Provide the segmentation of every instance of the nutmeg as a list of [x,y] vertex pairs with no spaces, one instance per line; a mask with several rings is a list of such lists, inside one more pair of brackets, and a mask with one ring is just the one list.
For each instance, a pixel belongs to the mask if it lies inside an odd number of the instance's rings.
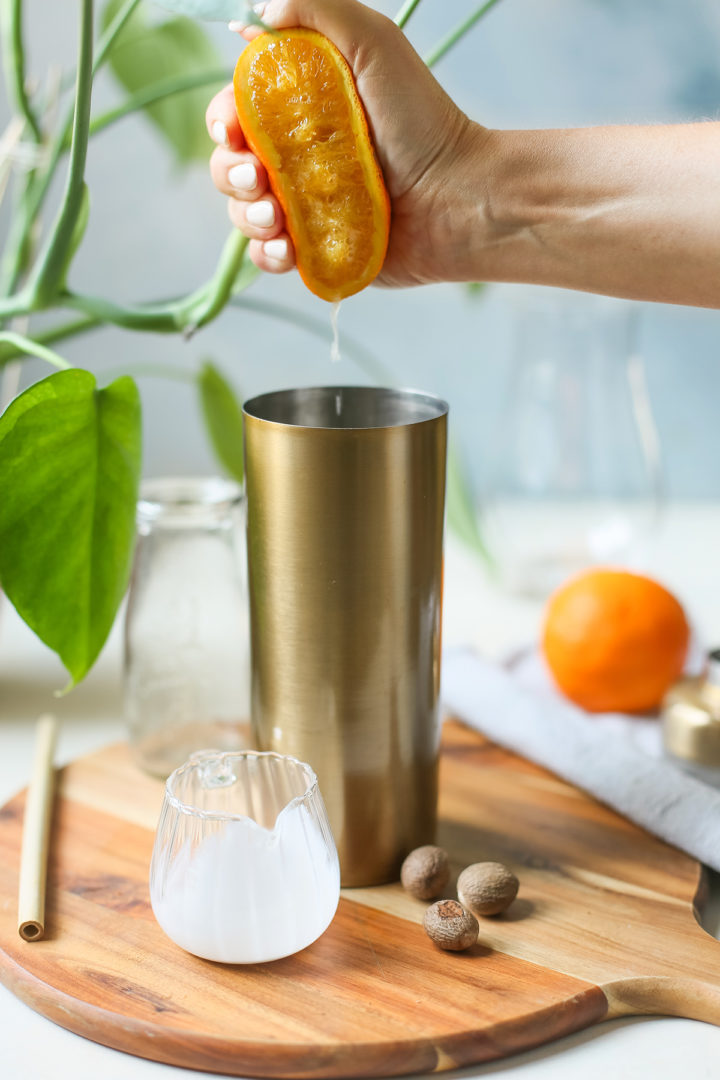
[[460,873],[457,884],[457,890],[460,901],[477,914],[487,916],[501,913],[507,909],[516,897],[519,887],[519,880],[510,869],[502,864],[494,862],[485,862],[470,865]]
[[442,949],[450,951],[463,951],[477,942],[479,927],[477,919],[456,900],[440,900],[430,906],[425,913],[424,927],[431,940]]
[[404,860],[401,870],[401,884],[413,896],[422,900],[434,899],[440,895],[450,879],[450,867],[447,853],[440,847],[433,845],[427,845],[414,849]]

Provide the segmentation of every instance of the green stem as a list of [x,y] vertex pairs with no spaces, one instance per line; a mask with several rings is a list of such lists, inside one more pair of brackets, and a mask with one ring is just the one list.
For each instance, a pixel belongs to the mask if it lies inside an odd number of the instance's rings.
[[[23,269],[24,254],[28,248],[28,237],[41,208],[56,172],[60,157],[69,144],[75,110],[74,105],[69,111],[50,147],[46,167],[29,192],[24,214],[18,218],[7,243],[2,275],[3,293],[8,296],[16,287]],[[104,62],[116,38],[141,0],[128,0],[99,40],[92,67],[93,76]]]
[[89,131],[91,137],[122,118],[172,95],[220,82],[227,82],[229,75],[224,69],[165,79],[130,96],[120,105],[103,113],[91,121]]
[[420,0],[405,0],[404,4],[395,16],[394,21],[399,28],[404,28],[413,13],[420,2]]
[[222,310],[230,296],[242,266],[244,254],[249,241],[234,229],[225,244],[216,270],[211,279],[188,296],[167,302],[128,307],[118,305],[104,298],[65,291],[59,295],[58,302],[65,307],[81,311],[96,322],[142,331],[164,333],[183,332],[190,333],[209,322]]
[[[181,327],[188,335],[205,325],[217,316],[229,300],[238,282],[238,277],[241,273],[249,240],[233,228],[225,243],[215,273],[211,279],[183,302],[180,309]],[[248,282],[254,278],[254,273],[249,277]]]
[[115,40],[139,4],[140,0],[128,0],[109,25],[99,40],[92,69],[94,76],[105,61]]
[[6,298],[0,300],[0,322],[4,322],[6,319],[29,314],[33,307],[32,298],[27,291],[23,290],[22,292],[14,294]]
[[152,332],[169,333],[176,332],[182,328],[178,321],[179,304],[175,302],[164,304],[150,304],[138,306],[123,307],[101,297],[65,291],[58,296],[58,303],[64,307],[83,312],[89,318],[100,324],[109,324],[129,329]]
[[[79,319],[73,319],[43,331],[34,332],[33,339],[38,345],[48,345],[71,337],[75,337],[97,328],[101,325],[97,319],[84,317]],[[0,368],[16,359],[23,352],[19,348],[7,345],[0,349]]]
[[476,10],[453,29],[432,49],[424,59],[427,66],[431,68],[486,14],[492,9],[499,0],[486,0],[486,2],[480,5]]
[[3,53],[9,99],[14,100],[31,131],[34,141],[39,143],[43,140],[39,124],[32,109],[25,87],[25,54],[22,33],[22,0],[4,0],[0,11],[2,18]]
[[15,332],[0,332],[0,345],[5,344],[11,345],[23,354],[34,356],[46,361],[56,367],[62,369],[69,369],[71,365],[56,353],[33,340]]
[[82,0],[76,92],[70,158],[65,193],[44,252],[39,259],[33,275],[31,290],[37,307],[46,306],[55,296],[66,267],[68,252],[72,242],[73,230],[83,203],[84,175],[87,152],[92,86],[93,28],[93,0]]

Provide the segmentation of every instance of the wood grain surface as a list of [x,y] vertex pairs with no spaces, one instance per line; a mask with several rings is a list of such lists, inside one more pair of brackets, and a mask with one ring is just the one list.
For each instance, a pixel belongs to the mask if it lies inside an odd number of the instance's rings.
[[163,784],[139,773],[122,744],[83,758],[61,771],[54,819],[45,940],[27,944],[17,936],[16,900],[24,792],[0,810],[0,979],[35,1010],[75,1033],[129,1053],[186,1067],[257,1077],[328,1077],[385,1076],[441,1070],[502,1057],[620,1014],[666,1013],[720,1023],[720,945],[697,925],[694,908],[701,892],[702,870],[694,861],[652,837],[552,775],[496,747],[458,724],[445,724],[441,774],[440,841],[450,852],[456,873],[470,862],[489,859],[507,862],[521,878],[520,895],[505,915],[481,920],[480,943],[464,954],[441,953],[420,926],[426,905],[406,895],[399,885],[344,891],[335,921],[321,939],[298,955],[274,963],[237,967],[204,961],[183,952],[163,935],[150,910],[147,876]]

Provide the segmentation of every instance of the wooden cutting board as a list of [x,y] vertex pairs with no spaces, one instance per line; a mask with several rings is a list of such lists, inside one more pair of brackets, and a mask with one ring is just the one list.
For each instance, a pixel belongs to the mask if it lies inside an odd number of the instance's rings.
[[440,1070],[501,1057],[621,1014],[666,1013],[720,1024],[720,944],[698,927],[694,911],[703,884],[700,866],[546,772],[498,748],[458,724],[446,724],[442,762],[440,842],[451,852],[455,871],[474,861],[490,859],[509,863],[522,881],[518,899],[504,916],[481,920],[480,943],[465,954],[442,953],[429,941],[420,925],[426,905],[407,896],[398,885],[344,892],[334,923],[319,941],[293,958],[243,968],[216,964],[187,955],[166,938],[152,916],[146,880],[163,785],[138,773],[123,745],[78,760],[61,772],[50,863],[46,939],[30,945],[19,940],[16,927],[16,898],[24,793],[0,809],[0,979],[35,1010],[71,1031],[120,1050],[180,1066],[257,1077],[327,1077],[384,1076]]

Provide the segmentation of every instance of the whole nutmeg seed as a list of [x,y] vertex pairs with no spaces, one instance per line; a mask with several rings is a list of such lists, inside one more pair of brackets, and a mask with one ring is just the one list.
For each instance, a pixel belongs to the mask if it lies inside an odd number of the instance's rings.
[[516,897],[519,887],[519,880],[510,869],[502,864],[494,862],[472,864],[462,871],[458,879],[457,886],[458,896],[461,902],[477,914],[487,916],[501,913],[507,909]]
[[422,900],[434,899],[440,895],[450,879],[450,867],[447,853],[440,847],[433,845],[425,845],[412,851],[403,862],[401,870],[401,884],[413,896]]
[[477,942],[479,927],[477,919],[456,900],[441,900],[431,905],[427,910],[424,917],[424,927],[431,940],[442,949],[452,951],[463,951]]

